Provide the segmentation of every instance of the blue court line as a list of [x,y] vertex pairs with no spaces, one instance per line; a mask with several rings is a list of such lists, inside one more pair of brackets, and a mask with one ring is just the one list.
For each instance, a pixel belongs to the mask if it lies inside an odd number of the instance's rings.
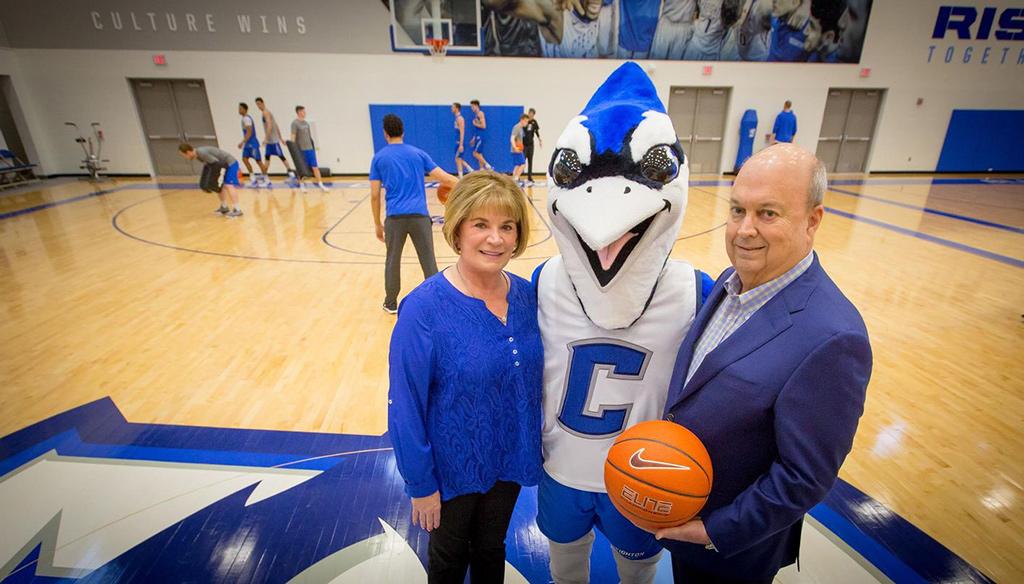
[[811,510],[810,514],[867,560],[896,582],[975,583],[992,584],[991,580],[942,544],[902,517],[840,478],[836,483],[823,502]]
[[[290,469],[317,470],[327,470],[340,463],[337,457],[316,458],[293,455],[260,453],[239,451],[226,451],[172,447],[163,448],[147,446],[127,445],[90,444],[77,440],[70,440],[56,448],[58,454],[63,456],[90,458],[160,461],[167,462],[205,464],[225,466],[260,467],[264,468],[283,467]],[[310,461],[305,458],[315,458]]]
[[126,187],[117,187],[117,188],[98,191],[58,201],[55,201],[0,214],[0,220],[6,219],[38,211],[91,198],[102,196],[121,190]]
[[976,185],[1024,185],[1024,179],[1002,179],[996,178],[990,179],[968,178],[915,178],[897,179],[870,178],[866,179],[838,179],[830,182],[831,184],[850,185],[893,184],[898,184],[902,185],[911,184],[961,185],[971,184]]
[[825,211],[850,219],[860,221],[905,235],[938,244],[1019,268],[1024,268],[1024,260],[1019,259],[999,254],[913,230],[905,228],[867,217],[831,208],[825,207]]
[[[133,183],[48,203],[0,214],[0,220],[6,219],[54,207],[129,189],[149,190],[154,189],[199,189],[195,183],[145,183],[137,184]],[[833,181],[829,184],[836,185],[874,185],[897,184],[966,184],[987,185],[1024,184],[1024,179],[931,179],[873,180],[847,179]],[[733,180],[721,180],[690,181],[690,186],[729,186],[733,184]],[[342,188],[365,188],[366,182],[344,183],[327,182],[325,185]]]
[[877,541],[869,537],[854,524],[823,503],[811,509],[809,514],[817,520],[827,529],[852,548],[874,567],[878,569],[895,583],[902,584],[906,583],[925,584],[926,580]]
[[[89,193],[82,195],[25,208],[0,214],[0,220],[2,220],[51,208],[113,193],[125,190],[155,190],[178,189],[190,189],[199,190],[196,183],[136,183],[126,184],[113,188]],[[332,182],[326,182],[325,186],[333,186]]]
[[967,222],[1020,234],[1024,234],[1024,228],[1020,228],[948,212],[883,198],[862,193],[858,193],[837,188],[829,187],[830,191],[846,195],[880,202],[886,204],[914,210]]

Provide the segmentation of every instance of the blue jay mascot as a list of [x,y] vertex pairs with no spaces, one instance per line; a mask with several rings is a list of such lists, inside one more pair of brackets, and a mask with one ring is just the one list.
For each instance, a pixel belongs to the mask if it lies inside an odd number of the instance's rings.
[[681,228],[687,201],[688,166],[674,128],[649,78],[636,63],[626,62],[601,85],[579,116],[572,119],[559,137],[549,168],[548,216],[560,252],[534,271],[545,357],[543,449],[545,473],[539,491],[538,527],[550,540],[551,570],[555,583],[589,583],[589,561],[596,525],[611,543],[622,583],[652,583],[661,548],[651,534],[633,525],[612,506],[603,481],[603,464],[613,440],[632,424],[661,418],[677,352],[698,308],[705,277],[686,262],[669,258]]

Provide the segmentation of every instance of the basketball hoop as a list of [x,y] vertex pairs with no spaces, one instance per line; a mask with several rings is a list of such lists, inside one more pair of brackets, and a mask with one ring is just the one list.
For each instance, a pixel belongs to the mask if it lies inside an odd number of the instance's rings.
[[428,40],[430,53],[433,59],[438,62],[442,61],[444,57],[447,53],[449,42],[447,39],[441,38],[433,38]]

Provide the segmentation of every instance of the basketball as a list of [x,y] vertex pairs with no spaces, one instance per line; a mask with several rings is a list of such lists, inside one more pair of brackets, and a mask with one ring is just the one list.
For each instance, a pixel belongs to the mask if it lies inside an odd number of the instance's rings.
[[628,519],[641,528],[653,531],[682,524],[694,517],[704,505],[711,490],[713,476],[710,458],[703,444],[692,432],[677,424],[662,420],[641,422],[628,429],[619,436],[609,451],[605,462],[604,479],[608,495],[615,507]]
[[437,188],[437,197],[439,201],[443,204],[447,203],[451,187],[447,186],[443,184],[439,184]]
[[524,146],[520,143],[516,142],[513,149],[515,153],[522,153],[524,149]]

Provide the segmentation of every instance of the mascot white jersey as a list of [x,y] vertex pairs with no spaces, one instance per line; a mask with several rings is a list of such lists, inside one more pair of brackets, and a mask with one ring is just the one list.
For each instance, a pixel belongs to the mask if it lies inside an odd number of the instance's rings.
[[677,352],[694,316],[700,287],[690,263],[668,259],[681,227],[687,202],[688,168],[674,129],[645,73],[632,62],[624,64],[603,84],[580,115],[571,120],[557,142],[550,169],[548,212],[560,254],[543,265],[537,276],[540,326],[545,349],[543,446],[546,472],[561,483],[585,491],[604,492],[603,461],[614,439],[630,425],[661,417]]

